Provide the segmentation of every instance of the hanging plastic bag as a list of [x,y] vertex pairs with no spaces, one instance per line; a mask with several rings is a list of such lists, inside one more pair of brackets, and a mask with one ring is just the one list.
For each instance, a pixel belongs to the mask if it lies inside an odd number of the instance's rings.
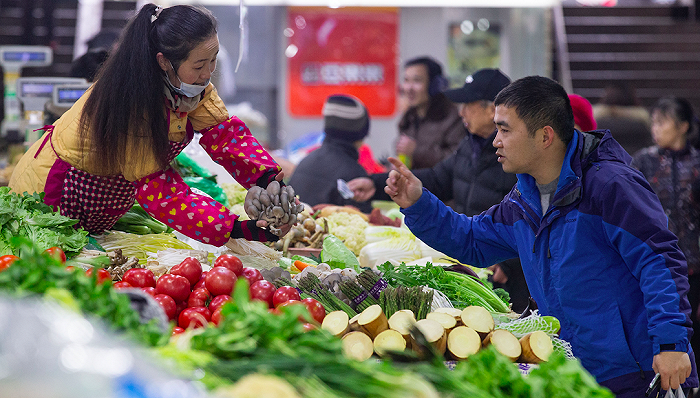
[[667,390],[667,392],[665,396],[665,398],[685,398],[685,396],[682,388],[678,388],[675,392],[671,389]]

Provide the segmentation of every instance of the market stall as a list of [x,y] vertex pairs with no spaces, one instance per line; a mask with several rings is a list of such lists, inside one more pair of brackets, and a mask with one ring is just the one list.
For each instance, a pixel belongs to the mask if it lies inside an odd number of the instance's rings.
[[[507,293],[492,289],[483,271],[462,265],[421,243],[405,227],[369,224],[396,224],[397,212],[378,212],[372,217],[344,207],[299,208],[296,227],[274,245],[242,240],[220,248],[203,244],[169,230],[136,206],[109,231],[97,237],[72,228],[75,221],[53,212],[38,195],[16,195],[0,187],[0,292],[4,299],[19,303],[21,298],[38,297],[41,302],[57,303],[71,312],[103,325],[121,341],[146,352],[149,360],[204,396],[253,397],[271,396],[348,397],[352,396],[403,397],[474,396],[478,397],[613,396],[600,387],[573,356],[568,342],[558,339],[559,320],[538,314],[534,307],[519,315],[510,310]],[[210,185],[233,206],[249,206],[253,201],[239,185]],[[20,376],[11,373],[0,382],[21,391]],[[249,216],[267,212],[263,206],[245,210]],[[285,190],[287,207],[294,206],[293,193]],[[283,217],[270,210],[270,220]]]

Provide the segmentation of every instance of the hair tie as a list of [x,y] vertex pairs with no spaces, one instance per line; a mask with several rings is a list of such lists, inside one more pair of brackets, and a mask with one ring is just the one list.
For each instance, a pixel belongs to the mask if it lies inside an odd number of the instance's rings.
[[158,18],[163,9],[163,7],[159,6],[157,6],[155,10],[153,15],[151,17],[151,23],[155,22]]

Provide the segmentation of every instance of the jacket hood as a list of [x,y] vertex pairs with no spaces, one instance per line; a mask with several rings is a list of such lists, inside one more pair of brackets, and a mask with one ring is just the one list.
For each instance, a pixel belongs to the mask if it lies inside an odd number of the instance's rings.
[[[584,170],[592,164],[601,161],[616,161],[629,165],[633,158],[613,138],[609,130],[596,130],[588,132],[581,132],[575,130],[574,135],[567,147],[567,151],[560,174],[556,192],[552,202],[558,206],[570,204],[580,196],[581,185],[580,180]],[[534,178],[528,174],[518,174],[517,188],[522,194],[525,201],[536,211],[541,215],[542,211],[539,196],[539,192]]]
[[583,163],[599,161],[617,161],[629,165],[632,158],[612,136],[609,130],[596,130],[580,134],[579,146],[581,155],[580,158]]

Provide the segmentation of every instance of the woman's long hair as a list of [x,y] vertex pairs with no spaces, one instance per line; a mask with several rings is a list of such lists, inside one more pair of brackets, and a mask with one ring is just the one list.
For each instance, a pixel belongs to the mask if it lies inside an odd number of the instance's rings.
[[[170,61],[176,70],[196,46],[217,33],[217,23],[212,14],[204,8],[181,5],[166,8],[157,13],[155,4],[146,4],[125,27],[116,50],[112,53],[100,71],[84,106],[80,122],[80,134],[82,142],[90,141],[89,164],[94,172],[101,175],[119,174],[125,164],[127,151],[136,157],[132,159],[155,157],[160,167],[165,168],[169,147],[168,130],[165,107],[163,72],[158,63],[156,56],[160,51]],[[127,149],[127,145],[135,146]]]

